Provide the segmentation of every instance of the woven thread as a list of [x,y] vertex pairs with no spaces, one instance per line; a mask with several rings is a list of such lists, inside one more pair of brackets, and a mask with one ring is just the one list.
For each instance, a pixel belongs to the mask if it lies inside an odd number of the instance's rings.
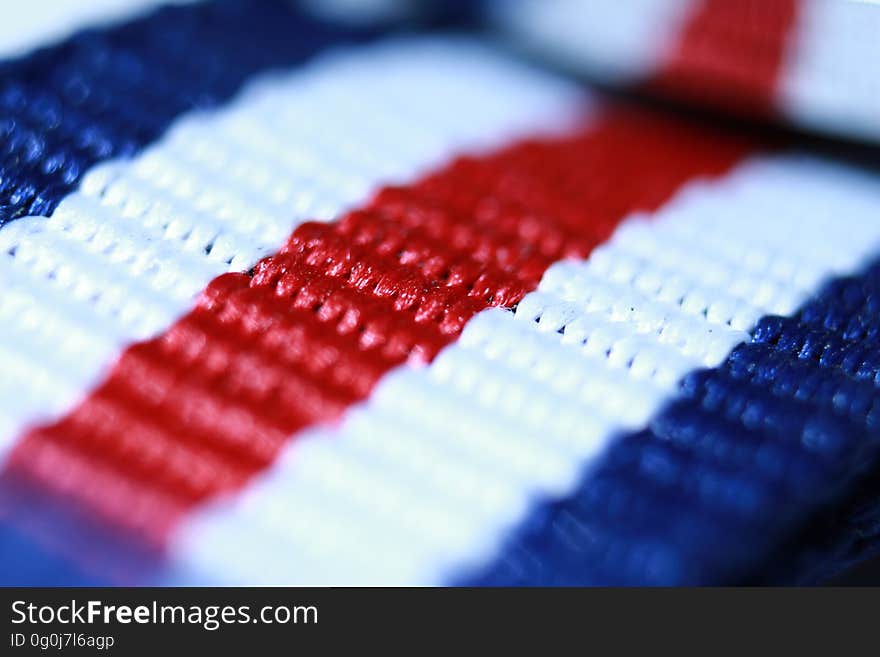
[[[258,80],[229,107],[210,113],[196,113],[177,122],[163,139],[132,160],[104,163],[86,174],[81,189],[64,199],[51,218],[32,217],[0,229],[0,264],[4,293],[0,303],[0,348],[8,373],[0,399],[0,436],[9,441],[25,422],[62,412],[96,382],[124,344],[153,336],[190,309],[211,278],[228,271],[242,271],[281,246],[294,225],[308,218],[330,218],[368,195],[381,181],[406,179],[462,149],[485,148],[548,124],[563,130],[580,104],[578,94],[555,79],[514,67],[471,41],[395,42],[325,56],[302,71]],[[466,61],[470,74],[465,78],[455,73]],[[458,108],[451,112],[444,103],[454,96]]]
[[[32,531],[51,548],[16,568],[27,574],[38,561],[79,582],[54,556],[60,548],[122,580],[164,565],[155,559],[170,537],[173,565],[219,581],[383,583],[712,583],[738,581],[816,581],[873,549],[877,515],[870,481],[852,491],[877,460],[879,363],[870,348],[879,333],[880,264],[815,289],[831,275],[851,271],[878,246],[876,189],[855,171],[792,158],[750,163],[722,183],[692,185],[650,222],[631,218],[596,250],[627,213],[654,210],[694,174],[722,174],[743,152],[663,120],[613,113],[573,136],[524,142],[495,154],[466,157],[405,187],[387,187],[363,204],[378,182],[405,181],[456,152],[492,148],[547,121],[567,129],[576,95],[563,84],[515,69],[462,41],[387,46],[323,58],[300,74],[262,77],[221,112],[188,111],[223,103],[256,71],[300,61],[344,34],[324,28],[290,40],[293,14],[265,0],[253,21],[278,18],[272,45],[230,42],[251,6],[224,0],[204,8],[166,9],[116,29],[80,33],[62,45],[7,64],[0,105],[5,154],[0,162],[0,224],[34,213],[0,230],[0,353],[10,373],[0,391],[0,435],[68,409],[131,340],[107,380],[58,423],[38,427],[17,445],[0,484],[0,515],[14,508],[24,526],[1,525],[0,532],[15,547]],[[676,48],[660,29],[645,50],[673,52],[661,86],[690,94],[692,79],[717,78],[716,100],[749,97],[760,110],[780,101],[793,117],[828,128],[849,114],[848,132],[871,134],[870,84],[852,77],[852,58],[871,57],[868,23],[824,1],[799,11],[795,49],[786,47],[793,2],[747,9],[754,61],[744,69],[729,58],[745,38],[711,1],[691,14]],[[670,32],[686,15],[683,4],[647,2]],[[242,487],[244,491],[190,517],[193,507]],[[855,37],[848,48],[825,48],[841,32]],[[610,40],[574,57],[607,56]],[[632,76],[642,69],[630,60],[616,72]],[[832,522],[828,505],[840,502],[843,520]],[[342,418],[339,427],[302,430]],[[174,60],[184,47],[192,66]],[[231,49],[235,63],[215,57]]]
[[92,166],[107,159],[128,157],[155,141],[176,117],[193,109],[214,107],[231,97],[250,76],[268,69],[297,64],[331,43],[365,37],[368,33],[335,28],[293,11],[291,4],[275,0],[220,0],[158,9],[144,17],[105,29],[83,30],[62,43],[0,64],[0,134],[4,135],[0,163],[0,226],[25,215],[49,215]]
[[[278,253],[259,262],[250,273],[227,273],[211,282],[194,310],[157,338],[128,348],[103,383],[59,422],[37,428],[15,446],[5,475],[24,476],[151,542],[161,544],[195,505],[240,487],[272,463],[292,434],[308,426],[338,418],[348,406],[365,398],[381,375],[405,363],[418,367],[454,340],[469,318],[488,306],[513,306],[536,285],[545,267],[559,258],[582,256],[605,238],[629,211],[654,209],[694,175],[722,175],[748,147],[663,117],[617,110],[563,136],[526,140],[478,157],[463,157],[405,187],[384,187],[371,201],[333,224],[303,223]],[[635,182],[625,189],[608,183],[621,177]],[[492,97],[502,109],[508,99]],[[638,143],[640,157],[628,155]]]
[[[867,220],[880,202],[869,178],[818,161],[792,157],[749,162],[722,181],[689,185],[649,222],[636,219],[623,223],[608,243],[595,249],[586,262],[557,262],[544,275],[538,290],[521,300],[514,310],[486,309],[468,322],[459,341],[443,350],[427,370],[401,369],[382,379],[365,403],[349,411],[339,428],[312,432],[290,445],[279,466],[240,494],[193,521],[174,551],[235,581],[338,583],[441,583],[472,565],[491,560],[507,533],[529,517],[534,504],[548,497],[563,497],[573,491],[584,467],[623,431],[642,428],[676,392],[679,380],[695,368],[719,365],[765,313],[792,313],[826,276],[852,269],[880,240],[880,231]],[[825,235],[841,215],[827,211],[846,206],[846,230]],[[813,248],[821,237],[826,248]]]
[[[879,365],[870,345],[876,338],[878,268],[875,264],[859,277],[834,279],[790,317],[769,315],[758,320],[747,343],[738,345],[717,368],[687,373],[667,407],[648,421],[649,428],[617,440],[567,500],[546,505],[530,515],[489,569],[473,581],[484,584],[699,584],[733,582],[758,576],[761,563],[783,542],[794,537],[810,516],[849,490],[875,458],[880,438],[877,421],[880,404],[875,381]],[[798,185],[799,201],[772,176],[762,176],[763,184],[777,184],[784,207],[772,208],[772,233],[764,228],[762,238],[776,243],[788,257],[774,258],[769,263],[815,263],[825,255],[829,274],[841,270],[843,256],[854,265],[877,245],[880,235],[872,219],[880,199],[869,184],[860,189],[845,183],[837,190],[817,187],[834,174],[821,169]],[[828,199],[826,193],[838,203],[853,203],[841,216],[842,206],[812,207],[814,195]],[[840,233],[840,217],[846,217],[847,230]],[[747,236],[730,241],[748,245]],[[824,253],[814,247],[822,242],[827,247]]]

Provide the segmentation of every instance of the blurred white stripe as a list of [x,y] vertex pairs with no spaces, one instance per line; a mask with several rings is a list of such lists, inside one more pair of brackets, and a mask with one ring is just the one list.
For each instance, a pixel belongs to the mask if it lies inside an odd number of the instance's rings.
[[797,25],[789,47],[781,83],[780,102],[786,114],[805,126],[846,136],[880,141],[880,4],[839,0],[803,0],[799,5]]
[[595,79],[610,83],[639,81],[649,78],[665,62],[668,51],[675,43],[696,0],[629,0],[605,2],[590,0],[494,0],[491,4],[493,16],[498,24],[509,31],[515,43],[534,50],[573,70],[588,73]]

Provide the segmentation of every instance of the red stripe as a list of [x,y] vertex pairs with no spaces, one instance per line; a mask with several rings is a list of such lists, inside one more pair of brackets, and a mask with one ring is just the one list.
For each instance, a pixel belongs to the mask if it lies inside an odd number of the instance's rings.
[[798,0],[702,0],[687,22],[682,34],[661,73],[652,81],[651,86],[686,99],[708,104],[726,111],[749,115],[768,116],[774,113],[776,94],[788,43],[792,33],[798,8]]
[[487,306],[512,306],[536,286],[547,265],[563,257],[585,257],[632,210],[654,210],[685,182],[697,176],[722,174],[746,152],[743,144],[673,120],[618,110],[568,137],[521,142],[489,156],[463,158],[409,186],[384,188],[364,207],[331,224],[308,223],[297,228],[281,252],[258,263],[251,273],[221,275],[209,285],[194,309],[160,336],[126,349],[104,383],[61,421],[32,430],[15,448],[7,468],[35,479],[118,525],[161,543],[186,510],[210,497],[236,489],[272,462],[289,437],[308,425],[336,419],[348,406],[366,397],[380,376],[406,361],[426,363],[457,336],[468,319]]

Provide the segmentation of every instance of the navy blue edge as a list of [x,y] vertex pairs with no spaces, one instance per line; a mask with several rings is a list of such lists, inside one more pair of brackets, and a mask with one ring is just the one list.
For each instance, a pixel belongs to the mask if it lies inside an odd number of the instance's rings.
[[[880,391],[880,259],[856,276],[834,279],[791,317],[764,316],[756,325],[751,341],[737,346],[719,368],[691,372],[682,380],[678,397],[663,409],[644,430],[618,438],[596,466],[586,472],[576,493],[566,500],[542,503],[504,545],[499,557],[488,567],[454,582],[469,585],[647,585],[819,583],[877,552],[880,529]],[[57,498],[7,479],[0,493],[0,539],[0,582],[7,584],[151,583],[169,581],[163,555],[107,529]],[[35,536],[63,537],[65,545],[52,549],[17,532],[18,522],[7,522],[17,512]],[[91,571],[81,556],[92,556]]]
[[880,500],[880,465],[875,465],[871,472],[846,501],[830,508],[812,518],[803,531],[779,548],[750,583],[760,585],[818,585],[822,584],[849,585],[880,584]]
[[115,157],[129,157],[158,139],[175,118],[190,110],[214,107],[229,99],[253,75],[270,69],[296,66],[327,46],[340,42],[357,42],[379,35],[379,30],[347,28],[323,22],[294,9],[294,3],[281,0],[216,0],[188,5],[162,7],[132,21],[107,28],[82,30],[64,41],[19,58],[0,62],[0,226],[26,215],[49,216],[61,199],[75,188],[83,174],[96,163]]
[[546,501],[508,537],[498,557],[483,570],[464,574],[454,583],[472,585],[688,585],[760,583],[816,583],[876,551],[880,522],[878,459],[880,452],[880,258],[856,276],[832,279],[791,317],[766,316],[756,324],[750,341],[736,346],[720,367],[692,372],[682,380],[677,396],[642,431],[618,437],[595,466],[584,472],[575,494],[561,501]]

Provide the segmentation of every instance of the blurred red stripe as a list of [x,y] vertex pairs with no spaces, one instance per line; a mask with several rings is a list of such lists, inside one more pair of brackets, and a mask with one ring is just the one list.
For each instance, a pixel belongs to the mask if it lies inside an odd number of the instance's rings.
[[786,49],[793,31],[799,4],[798,0],[700,0],[686,23],[685,27],[666,64],[650,85],[666,93],[699,103],[706,103],[728,112],[756,116],[766,116],[774,114],[777,85],[784,63]]

